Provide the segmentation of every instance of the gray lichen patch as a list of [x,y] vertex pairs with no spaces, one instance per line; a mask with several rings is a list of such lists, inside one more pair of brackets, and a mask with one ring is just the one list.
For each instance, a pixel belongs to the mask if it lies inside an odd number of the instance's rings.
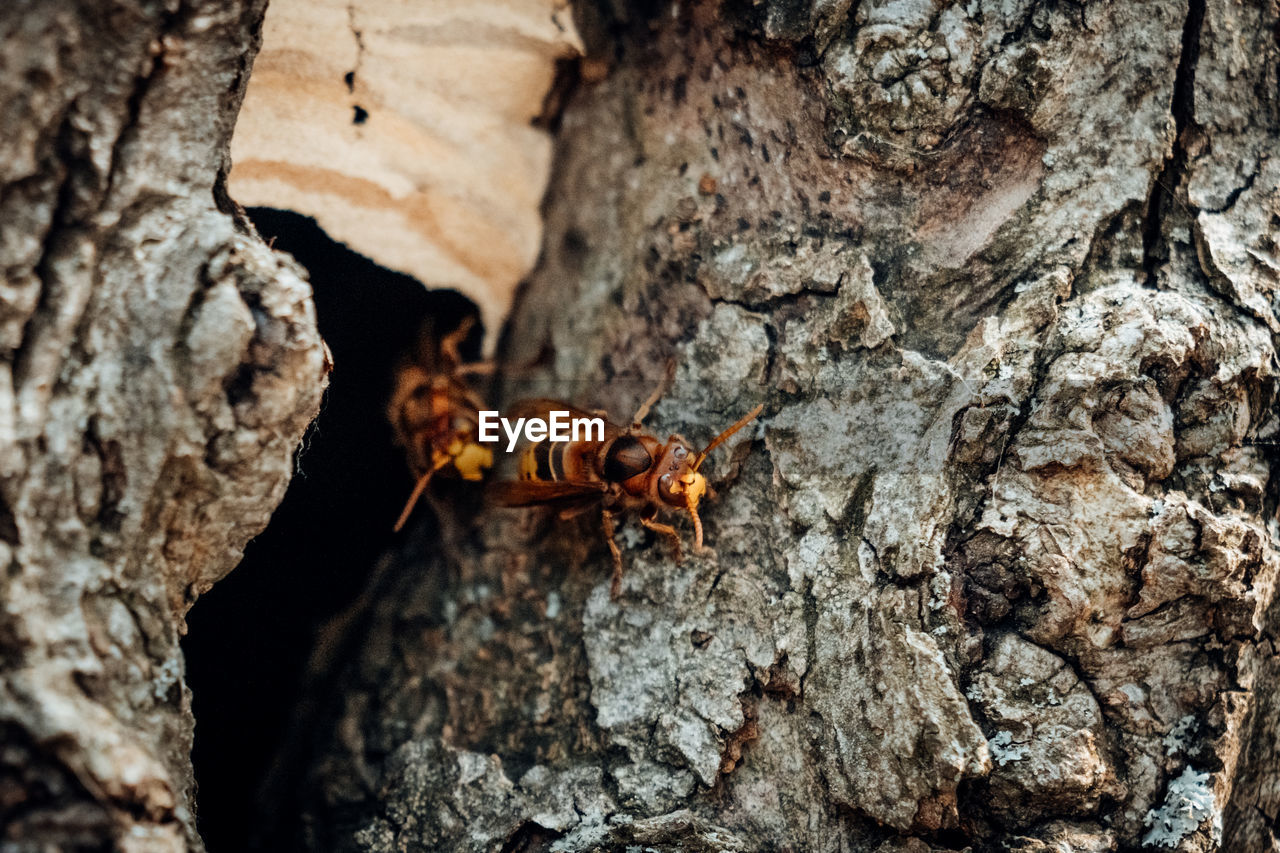
[[1179,776],[1170,782],[1164,804],[1158,809],[1149,812],[1144,822],[1151,827],[1141,842],[1148,847],[1164,847],[1177,849],[1185,838],[1209,821],[1214,842],[1220,842],[1222,833],[1222,812],[1215,805],[1213,790],[1209,784],[1210,774],[1206,772],[1197,772],[1189,765]]

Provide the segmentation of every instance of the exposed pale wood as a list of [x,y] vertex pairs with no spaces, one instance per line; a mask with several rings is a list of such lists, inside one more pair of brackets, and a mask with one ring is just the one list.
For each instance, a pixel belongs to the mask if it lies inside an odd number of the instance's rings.
[[[563,0],[489,0],[485,2],[361,0],[357,2],[272,0],[266,19],[263,53],[257,61],[233,143],[232,195],[243,204],[288,208],[314,217],[330,235],[387,267],[413,275],[432,288],[456,288],[478,304],[491,346],[510,306],[515,287],[531,268],[541,245],[541,222],[538,208],[546,183],[552,147],[546,131],[533,126],[555,75],[555,60],[575,55],[578,41]],[[356,124],[357,108],[367,116]]]

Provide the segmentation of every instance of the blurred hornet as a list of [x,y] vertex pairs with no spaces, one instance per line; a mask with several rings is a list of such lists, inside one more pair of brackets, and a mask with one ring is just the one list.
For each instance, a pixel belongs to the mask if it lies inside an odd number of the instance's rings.
[[[628,429],[606,422],[602,440],[556,441],[544,440],[531,443],[521,456],[518,481],[493,483],[488,493],[496,504],[511,507],[546,505],[558,508],[561,520],[600,507],[604,535],[614,562],[610,597],[618,598],[623,568],[620,549],[614,540],[614,515],[627,511],[638,511],[641,525],[670,538],[677,563],[681,558],[681,542],[675,527],[656,520],[660,510],[688,512],[695,528],[695,552],[703,548],[703,532],[697,506],[709,488],[705,476],[698,471],[708,454],[760,414],[763,403],[716,437],[700,453],[695,453],[686,439],[674,434],[665,441],[642,431],[642,421],[661,393],[661,388],[639,408]],[[535,399],[516,403],[509,414],[513,417],[549,418],[552,411],[568,411],[570,418],[590,418],[594,416],[557,400]]]
[[462,364],[458,349],[470,331],[474,321],[468,319],[441,340],[433,364],[407,363],[397,372],[396,387],[388,407],[388,417],[394,431],[396,444],[404,448],[410,469],[418,480],[394,528],[397,532],[404,526],[435,473],[443,471],[469,481],[480,481],[493,462],[492,451],[476,441],[478,413],[483,403],[464,381],[464,376],[487,372],[491,365],[484,363]]

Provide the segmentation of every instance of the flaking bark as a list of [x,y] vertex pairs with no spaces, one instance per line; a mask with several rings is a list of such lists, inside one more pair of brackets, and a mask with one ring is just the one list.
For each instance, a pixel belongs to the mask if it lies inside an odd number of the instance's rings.
[[0,469],[0,771],[0,850],[197,850],[190,757],[192,721],[178,640],[194,598],[234,566],[246,541],[263,527],[287,484],[297,441],[317,410],[326,367],[302,270],[238,225],[221,190],[228,140],[252,60],[264,3],[10,2],[0,14]]
[[491,510],[471,520],[460,497],[442,499],[443,538],[413,537],[389,559],[318,738],[302,802],[311,850],[959,850],[1267,850],[1277,845],[1274,587],[1276,568],[1277,100],[1276,5],[1170,1],[1139,4],[690,3],[624,22],[599,14],[583,31],[621,33],[606,81],[581,87],[564,116],[547,212],[544,260],[515,312],[507,361],[548,364],[532,381],[507,383],[505,397],[547,392],[625,417],[675,355],[679,381],[651,418],[652,427],[705,439],[759,401],[767,404],[761,432],[714,462],[719,496],[704,512],[712,555],[673,564],[665,546],[635,527],[620,534],[628,569],[620,601],[608,598],[608,559],[594,518],[568,525]]

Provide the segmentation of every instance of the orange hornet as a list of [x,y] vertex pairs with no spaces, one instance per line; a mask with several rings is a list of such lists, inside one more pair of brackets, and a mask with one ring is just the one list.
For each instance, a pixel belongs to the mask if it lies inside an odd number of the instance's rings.
[[388,416],[394,431],[396,444],[404,448],[409,466],[418,480],[394,528],[397,532],[405,525],[414,507],[434,475],[447,469],[463,480],[480,481],[493,462],[492,451],[477,441],[478,413],[483,403],[464,381],[464,376],[488,372],[492,366],[486,363],[462,364],[458,348],[472,328],[473,320],[469,319],[440,341],[437,355],[432,364],[408,363],[399,369],[395,389],[388,406]]
[[[604,534],[614,562],[611,597],[618,598],[622,573],[621,553],[614,539],[614,517],[619,512],[636,511],[642,525],[671,539],[676,561],[681,559],[681,541],[674,526],[656,520],[660,511],[686,512],[691,516],[695,531],[695,551],[703,547],[703,530],[697,507],[708,489],[706,477],[698,471],[708,454],[759,415],[763,409],[763,403],[713,439],[701,452],[695,453],[687,439],[673,434],[665,442],[641,429],[643,419],[661,394],[662,387],[638,409],[628,429],[606,421],[603,439],[568,441],[540,440],[529,445],[521,456],[518,481],[497,482],[488,488],[491,499],[498,505],[512,507],[547,505],[558,508],[562,520],[600,506]],[[548,418],[551,411],[567,411],[572,419],[597,417],[557,400],[535,399],[514,404],[509,416]]]

